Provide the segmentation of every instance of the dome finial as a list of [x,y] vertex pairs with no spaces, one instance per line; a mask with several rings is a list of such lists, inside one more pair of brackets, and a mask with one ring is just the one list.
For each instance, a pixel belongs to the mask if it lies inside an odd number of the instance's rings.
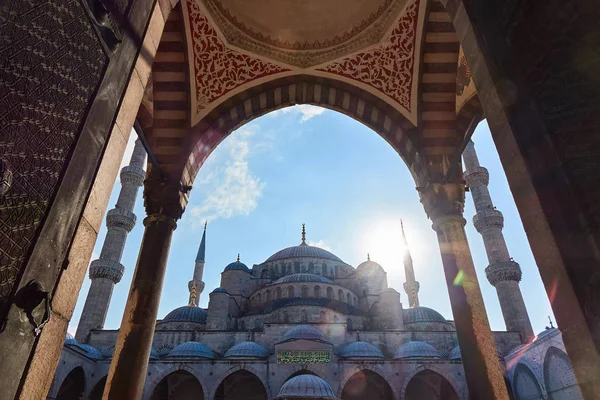
[[550,327],[551,329],[555,327],[554,326],[551,318],[549,314],[548,317],[548,318],[550,325]]
[[367,261],[370,261],[370,253],[367,253]]
[[306,236],[305,225],[303,222],[302,227],[302,243],[300,244],[305,245],[306,245]]
[[238,253],[237,257],[237,261],[239,264],[240,260],[240,253]]

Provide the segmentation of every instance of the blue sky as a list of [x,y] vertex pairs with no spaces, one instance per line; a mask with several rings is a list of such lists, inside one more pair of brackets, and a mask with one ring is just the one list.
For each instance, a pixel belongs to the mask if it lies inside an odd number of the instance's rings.
[[[296,106],[268,114],[240,128],[221,143],[209,158],[197,176],[187,209],[174,234],[158,315],[160,319],[174,308],[188,304],[187,283],[191,278],[204,221],[208,220],[206,265],[204,275],[206,287],[200,298],[200,305],[206,308],[210,291],[219,286],[221,272],[240,252],[242,261],[250,267],[261,262],[280,249],[299,244],[301,239],[301,224],[306,223],[308,242],[331,251],[353,267],[366,259],[367,253],[387,271],[389,285],[400,291],[403,304],[407,308],[406,296],[402,289],[404,278],[399,220],[403,218],[418,281],[422,284],[419,295],[421,304],[435,309],[451,320],[452,315],[436,237],[419,201],[414,182],[401,158],[381,137],[360,123],[339,113],[311,106]],[[487,125],[484,120],[478,127],[473,137],[481,164],[490,171],[490,191],[495,204],[505,217],[504,235],[511,255],[523,269],[522,292],[536,334],[545,328],[551,309]],[[105,329],[117,329],[121,321],[143,232],[141,221],[145,215],[141,191],[134,211],[139,221],[128,238],[122,261],[125,271],[122,281],[116,285],[105,325]],[[495,290],[486,280],[484,270],[488,262],[482,240],[470,222],[475,211],[468,193],[465,211],[467,233],[492,329],[505,329]],[[78,323],[90,282],[86,276],[70,326],[71,333]],[[106,229],[102,226],[92,260],[99,254]],[[119,187],[118,180],[109,200],[109,210],[116,203]],[[122,165],[127,164],[134,140],[133,134]]]

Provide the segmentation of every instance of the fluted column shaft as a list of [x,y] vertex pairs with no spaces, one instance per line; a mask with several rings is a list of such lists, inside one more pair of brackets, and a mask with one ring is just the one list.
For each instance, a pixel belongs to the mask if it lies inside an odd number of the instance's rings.
[[463,156],[465,167],[464,178],[471,191],[476,211],[473,221],[475,227],[482,236],[489,264],[485,271],[489,281],[496,289],[507,330],[520,332],[523,343],[533,339],[533,331],[519,286],[521,278],[521,270],[519,265],[511,258],[502,232],[504,221],[502,213],[495,209],[488,189],[489,179],[489,174],[486,168],[480,166],[479,161],[473,144],[471,141],[465,149]]
[[106,217],[107,231],[99,259],[92,261],[89,271],[89,276],[92,281],[76,333],[76,339],[80,342],[86,342],[90,331],[94,329],[103,329],[112,294],[114,285],[120,281],[124,272],[124,266],[120,263],[128,234],[136,224],[136,217],[133,211],[137,197],[138,191],[143,182],[145,175],[143,168],[145,160],[145,151],[141,142],[136,140],[133,153],[130,160],[130,164],[122,169],[120,174],[121,188],[116,206],[108,212]]

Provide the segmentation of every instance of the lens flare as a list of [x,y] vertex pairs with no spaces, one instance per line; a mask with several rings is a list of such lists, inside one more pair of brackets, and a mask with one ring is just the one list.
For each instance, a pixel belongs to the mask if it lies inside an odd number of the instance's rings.
[[464,280],[465,274],[463,270],[459,270],[459,271],[454,280],[453,283],[456,286],[462,286]]

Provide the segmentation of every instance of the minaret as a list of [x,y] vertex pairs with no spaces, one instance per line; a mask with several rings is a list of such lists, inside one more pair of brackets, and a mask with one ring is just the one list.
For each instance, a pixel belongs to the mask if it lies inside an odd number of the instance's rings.
[[146,153],[139,138],[136,143],[129,164],[120,171],[121,189],[115,208],[109,211],[106,217],[107,231],[99,259],[92,261],[89,268],[89,278],[92,280],[76,333],[76,340],[82,343],[86,343],[90,330],[103,328],[110,302],[114,285],[120,281],[123,275],[124,267],[120,262],[128,233],[132,230],[136,222],[136,217],[133,211],[139,188],[143,183],[145,176],[144,170]]
[[190,306],[199,306],[199,298],[206,284],[202,280],[204,267],[205,263],[205,252],[206,244],[205,239],[206,233],[207,223],[205,223],[204,230],[199,248],[195,262],[194,272],[192,280],[188,283],[188,287],[190,292],[189,303]]
[[414,271],[412,258],[409,249],[402,221],[401,220],[401,225],[404,248],[404,254],[403,259],[405,271],[405,275],[406,281],[403,286],[405,291],[407,294],[410,308],[419,306],[418,292],[420,287],[419,282],[416,281]]
[[489,265],[485,270],[488,280],[496,289],[507,330],[521,332],[522,342],[529,342],[533,337],[533,331],[519,286],[522,274],[519,264],[510,257],[502,232],[504,219],[502,213],[494,208],[488,188],[489,174],[486,168],[480,166],[473,142],[471,140],[463,152],[465,167],[464,178],[471,192],[476,211],[473,221],[474,226],[482,236],[486,250]]

